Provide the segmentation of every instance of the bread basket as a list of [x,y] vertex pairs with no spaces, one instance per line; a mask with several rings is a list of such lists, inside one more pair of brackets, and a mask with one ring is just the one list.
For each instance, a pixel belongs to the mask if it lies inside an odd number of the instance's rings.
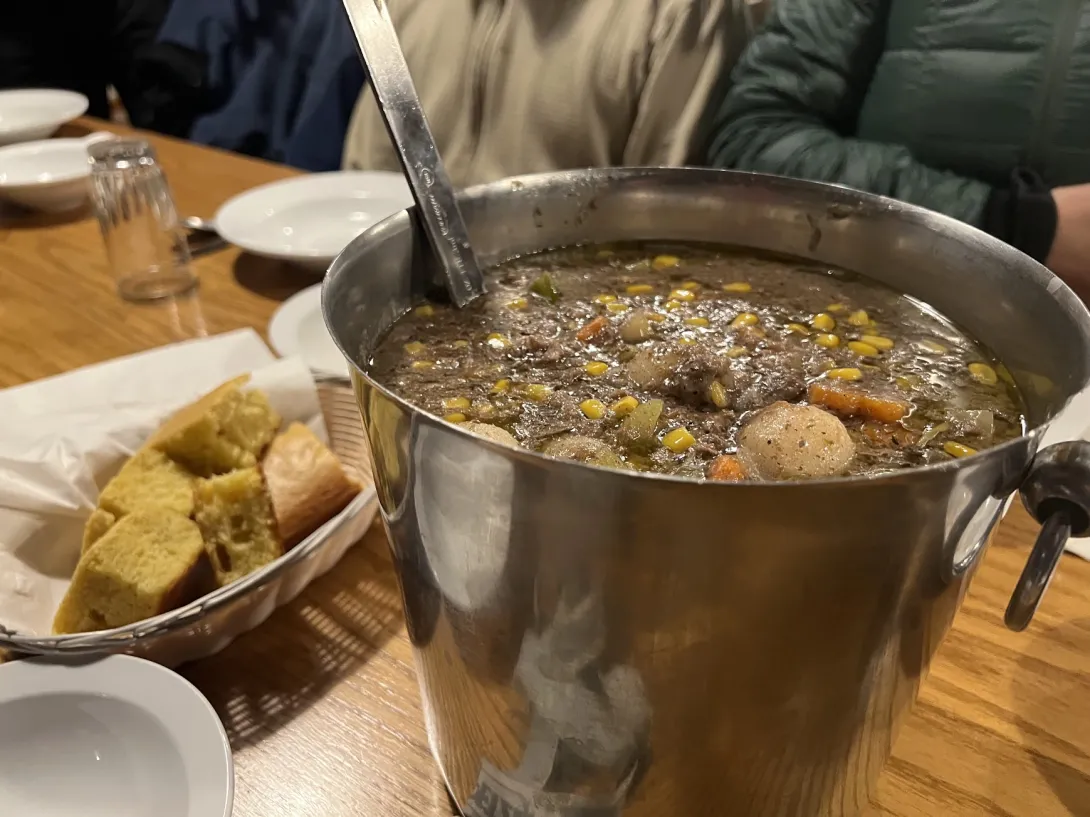
[[178,609],[123,627],[86,634],[41,637],[22,635],[0,626],[0,661],[4,649],[16,654],[59,655],[126,653],[150,659],[166,666],[175,666],[216,653],[240,635],[262,624],[275,609],[292,601],[313,580],[331,569],[371,525],[378,507],[359,415],[349,381],[345,378],[318,375],[316,381],[331,448],[364,485],[363,491],[339,514],[270,565]]

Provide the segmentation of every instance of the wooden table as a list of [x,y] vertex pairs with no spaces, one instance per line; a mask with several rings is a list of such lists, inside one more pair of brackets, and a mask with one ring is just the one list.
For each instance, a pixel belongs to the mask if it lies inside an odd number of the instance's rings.
[[[236,817],[426,817],[451,815],[447,799],[428,753],[409,643],[404,632],[395,580],[382,531],[377,526],[335,571],[314,583],[298,600],[219,655],[182,669],[213,702],[227,726],[236,754]],[[1090,563],[1066,556],[1038,618],[1026,634],[1005,631],[1001,615],[1035,532],[1035,525],[1016,507],[1002,525],[895,749],[873,814],[931,817],[1090,815]],[[140,307],[120,302],[108,271],[96,224],[85,215],[43,218],[8,214],[0,215],[0,387],[14,385],[191,336],[253,326],[263,333],[279,301],[317,280],[311,275],[229,250],[196,261],[202,282],[198,299],[166,306]],[[252,186],[292,174],[285,168],[157,137],[155,141],[182,213],[209,217],[229,197]]]

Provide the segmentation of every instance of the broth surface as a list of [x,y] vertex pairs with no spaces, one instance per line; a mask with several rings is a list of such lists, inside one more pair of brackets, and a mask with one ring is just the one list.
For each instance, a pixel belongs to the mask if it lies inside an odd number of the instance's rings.
[[1018,436],[1024,430],[1021,401],[1007,371],[985,349],[928,307],[862,276],[811,263],[713,247],[633,244],[558,250],[515,259],[488,271],[488,294],[464,310],[437,303],[420,304],[398,321],[377,349],[369,370],[376,381],[419,407],[496,440],[595,464],[714,479],[793,479],[877,473],[960,457]]

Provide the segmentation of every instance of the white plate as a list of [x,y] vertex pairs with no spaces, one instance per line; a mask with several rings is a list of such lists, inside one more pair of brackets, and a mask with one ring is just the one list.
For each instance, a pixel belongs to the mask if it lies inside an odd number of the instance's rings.
[[341,250],[356,236],[379,221],[412,205],[412,196],[407,183],[401,174],[385,172],[348,171],[315,174],[293,178],[257,187],[230,200],[220,208],[215,218],[217,229],[223,238],[249,252],[266,257],[298,263],[318,271],[324,271]]
[[63,124],[77,118],[87,111],[89,101],[84,95],[71,91],[48,89],[21,89],[17,90],[0,91],[0,145],[48,138]]
[[230,817],[233,800],[233,762],[227,736],[214,710],[200,692],[182,677],[149,661],[117,654],[97,660],[70,660],[25,659],[0,666],[0,814],[42,817]]
[[88,197],[90,168],[87,148],[96,142],[114,138],[112,134],[101,132],[83,138],[49,139],[0,147],[0,197],[25,207],[50,212],[62,212],[80,207]]
[[272,316],[269,326],[269,339],[274,350],[283,357],[299,355],[312,371],[348,377],[349,367],[342,354],[333,341],[325,325],[321,309],[321,283],[301,291],[284,302]]

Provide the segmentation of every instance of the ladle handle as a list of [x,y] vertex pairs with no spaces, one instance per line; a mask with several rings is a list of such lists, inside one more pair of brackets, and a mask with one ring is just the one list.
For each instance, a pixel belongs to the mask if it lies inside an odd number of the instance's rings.
[[1039,452],[1021,489],[1023,504],[1042,526],[1025,567],[1017,583],[1006,611],[1005,622],[1008,628],[1020,632],[1028,626],[1039,606],[1069,538],[1090,534],[1090,441],[1076,440],[1050,446]]
[[443,164],[422,108],[387,10],[385,0],[343,0],[344,5],[384,121],[409,183],[429,242],[445,274],[448,291],[453,302],[460,308],[484,291],[483,275],[470,245],[467,229],[456,202],[452,186]]

